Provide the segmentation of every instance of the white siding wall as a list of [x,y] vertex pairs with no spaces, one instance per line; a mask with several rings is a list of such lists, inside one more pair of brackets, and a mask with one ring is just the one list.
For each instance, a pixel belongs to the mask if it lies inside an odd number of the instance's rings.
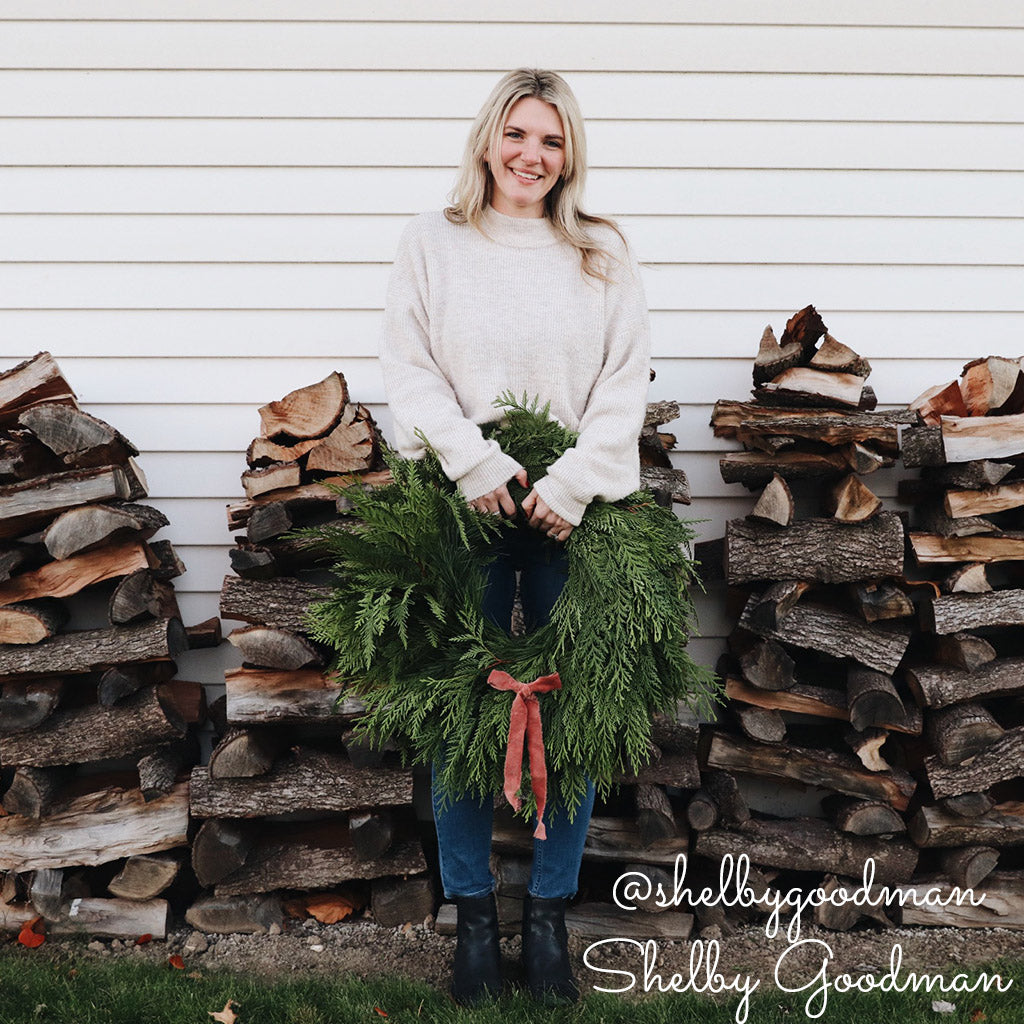
[[[87,408],[116,425],[143,449],[142,464],[190,571],[177,583],[189,622],[215,614],[220,580],[228,566],[224,504],[239,497],[244,448],[259,426],[255,407],[339,368],[389,427],[374,353],[388,266],[400,229],[411,214],[443,204],[470,120],[500,72],[517,65],[552,66],[566,73],[587,116],[591,156],[589,208],[621,219],[645,264],[658,376],[650,395],[685,403],[676,430],[705,537],[720,535],[725,519],[750,508],[745,491],[721,483],[708,417],[714,399],[747,395],[750,363],[761,329],[813,301],[838,337],[871,359],[881,403],[903,403],[931,384],[951,378],[967,357],[1024,351],[1024,7],[1016,0],[906,2],[781,0],[569,0],[492,6],[475,0],[289,0],[0,0],[0,365],[6,367],[44,347],[55,353]],[[701,655],[711,660],[726,626],[719,601],[703,600]],[[204,655],[192,673],[216,684],[219,665]]]

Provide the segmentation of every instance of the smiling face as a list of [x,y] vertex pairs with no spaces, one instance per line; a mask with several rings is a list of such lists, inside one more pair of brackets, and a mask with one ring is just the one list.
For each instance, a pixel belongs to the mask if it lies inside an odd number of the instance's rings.
[[493,183],[491,205],[498,212],[513,217],[536,218],[545,216],[544,199],[560,178],[565,162],[565,142],[562,121],[554,105],[535,97],[523,97],[511,107],[503,127],[497,164],[492,157],[490,168]]

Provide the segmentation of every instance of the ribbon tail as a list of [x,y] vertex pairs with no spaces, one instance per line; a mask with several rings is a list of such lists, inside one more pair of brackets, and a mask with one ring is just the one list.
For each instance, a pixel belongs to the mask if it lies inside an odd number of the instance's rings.
[[546,829],[542,818],[546,806],[547,784],[547,775],[542,732],[542,724],[539,706],[534,702],[528,707],[527,734],[527,746],[529,755],[531,783],[537,805],[537,824],[533,838],[546,840]]
[[518,811],[522,805],[517,793],[521,783],[524,739],[528,726],[528,709],[521,697],[517,694],[510,711],[509,735],[504,768],[504,795],[514,810]]

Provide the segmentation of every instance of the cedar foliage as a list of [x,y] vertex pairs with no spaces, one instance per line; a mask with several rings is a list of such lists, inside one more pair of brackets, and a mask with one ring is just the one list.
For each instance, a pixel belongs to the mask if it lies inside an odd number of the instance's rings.
[[[551,812],[561,805],[573,814],[591,777],[605,796],[617,773],[637,771],[650,757],[650,714],[656,710],[673,714],[680,698],[699,713],[709,714],[721,691],[712,671],[693,662],[685,648],[696,623],[688,588],[694,577],[691,527],[642,490],[614,503],[593,501],[566,542],[570,574],[547,625],[524,637],[510,637],[482,617],[481,605],[492,541],[508,526],[501,518],[474,511],[444,474],[427,438],[423,459],[407,460],[385,453],[395,483],[367,492],[348,489],[360,521],[353,531],[333,524],[302,531],[307,542],[322,548],[333,560],[334,594],[310,608],[310,633],[337,652],[332,670],[347,695],[358,695],[368,707],[359,729],[375,745],[392,736],[413,761],[435,763],[440,790],[448,796],[468,793],[487,798],[500,790],[513,694],[486,686],[488,671],[499,666],[524,683],[558,670],[564,687],[540,697]],[[541,409],[507,393],[495,401],[504,417],[482,428],[537,481],[577,437]],[[527,493],[513,480],[508,486],[518,504]],[[526,790],[524,812],[535,809]]]

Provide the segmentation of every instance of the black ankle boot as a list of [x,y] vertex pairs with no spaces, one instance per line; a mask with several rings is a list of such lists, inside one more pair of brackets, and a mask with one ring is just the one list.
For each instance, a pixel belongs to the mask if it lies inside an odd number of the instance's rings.
[[570,967],[565,920],[566,899],[536,899],[527,894],[524,903],[522,951],[528,986],[534,999],[545,1004],[574,1003],[578,1000],[579,992]]
[[502,987],[501,972],[501,961],[496,903],[494,893],[485,896],[470,898],[459,897],[455,899],[457,910],[456,947],[451,991],[456,1002],[464,1006],[471,1006],[490,998],[497,998]]

